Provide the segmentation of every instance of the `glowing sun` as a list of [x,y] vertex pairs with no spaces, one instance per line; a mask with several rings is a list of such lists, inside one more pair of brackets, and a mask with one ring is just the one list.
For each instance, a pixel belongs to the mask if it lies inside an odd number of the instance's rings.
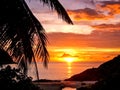
[[70,63],[75,61],[76,59],[77,58],[69,54],[64,53],[61,57],[63,60]]
[[67,62],[72,62],[76,59],[73,57],[64,57],[63,59]]

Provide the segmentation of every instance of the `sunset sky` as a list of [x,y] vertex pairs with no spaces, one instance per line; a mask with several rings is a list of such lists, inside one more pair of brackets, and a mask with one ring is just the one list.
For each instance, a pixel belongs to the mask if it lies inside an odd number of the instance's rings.
[[120,4],[120,0],[70,0],[59,0],[60,2],[64,7],[72,20],[74,24],[75,25],[70,25],[63,21],[62,19],[58,18],[56,11],[52,11],[46,6],[43,7],[42,3],[39,2],[39,0],[32,0],[29,2],[27,2],[35,16],[36,16],[41,23],[45,29],[48,39],[49,43],[47,45],[48,51],[50,55],[50,61],[61,61],[59,62],[68,61],[72,61],[76,62],[77,61],[81,62],[88,61],[88,62],[93,61],[97,62],[98,61],[106,61],[111,59],[119,54],[120,54]]

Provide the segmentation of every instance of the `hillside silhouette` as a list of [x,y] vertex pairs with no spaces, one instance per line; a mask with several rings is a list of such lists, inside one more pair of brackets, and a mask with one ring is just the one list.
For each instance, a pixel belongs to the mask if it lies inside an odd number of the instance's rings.
[[117,56],[113,58],[113,59],[106,62],[102,64],[97,68],[90,68],[86,70],[81,73],[74,75],[71,77],[67,79],[64,80],[68,81],[66,80],[71,81],[96,81],[103,80],[109,77],[112,77],[116,75],[119,75],[120,71],[120,55]]

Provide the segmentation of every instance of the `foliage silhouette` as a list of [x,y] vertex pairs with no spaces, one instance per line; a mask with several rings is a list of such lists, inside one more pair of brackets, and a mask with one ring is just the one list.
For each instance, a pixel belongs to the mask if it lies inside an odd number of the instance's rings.
[[0,84],[2,89],[5,90],[41,90],[40,87],[36,86],[37,85],[33,84],[32,79],[31,77],[27,77],[24,73],[22,73],[20,69],[12,68],[11,66],[7,65],[7,66],[0,68]]
[[4,65],[5,64],[15,64],[15,61],[14,63],[12,59],[7,52],[0,48],[0,66]]
[[[35,64],[37,73],[36,73],[38,77],[38,72],[37,68],[36,59],[35,57],[43,61],[43,64],[46,68],[49,58],[49,54],[46,47],[47,43],[47,37],[45,33],[45,31],[41,24],[36,18],[31,11],[25,1],[26,0],[1,0],[0,7],[1,14],[0,15],[0,48],[1,48],[8,52],[11,57],[12,55],[13,60],[18,63],[18,65],[26,75],[27,73],[27,72],[29,64],[31,64],[32,60]],[[40,0],[38,1],[42,2],[50,7],[51,7],[52,10],[56,10],[58,14],[58,16],[68,23],[69,24],[73,24],[67,13],[63,7],[59,2],[58,0]],[[35,41],[35,37],[37,37],[37,44]],[[33,47],[35,46],[36,48]],[[39,80],[39,77],[38,78]]]

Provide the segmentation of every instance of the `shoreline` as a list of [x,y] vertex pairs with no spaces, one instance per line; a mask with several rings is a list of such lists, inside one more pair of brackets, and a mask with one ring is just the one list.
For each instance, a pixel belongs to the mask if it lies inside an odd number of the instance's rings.
[[48,80],[44,79],[42,80],[38,80],[34,81],[33,80],[34,84],[38,85],[41,89],[46,90],[62,90],[67,87],[71,88],[75,88],[76,89],[82,87],[86,87],[91,85],[95,83],[97,81],[70,81],[56,80]]

